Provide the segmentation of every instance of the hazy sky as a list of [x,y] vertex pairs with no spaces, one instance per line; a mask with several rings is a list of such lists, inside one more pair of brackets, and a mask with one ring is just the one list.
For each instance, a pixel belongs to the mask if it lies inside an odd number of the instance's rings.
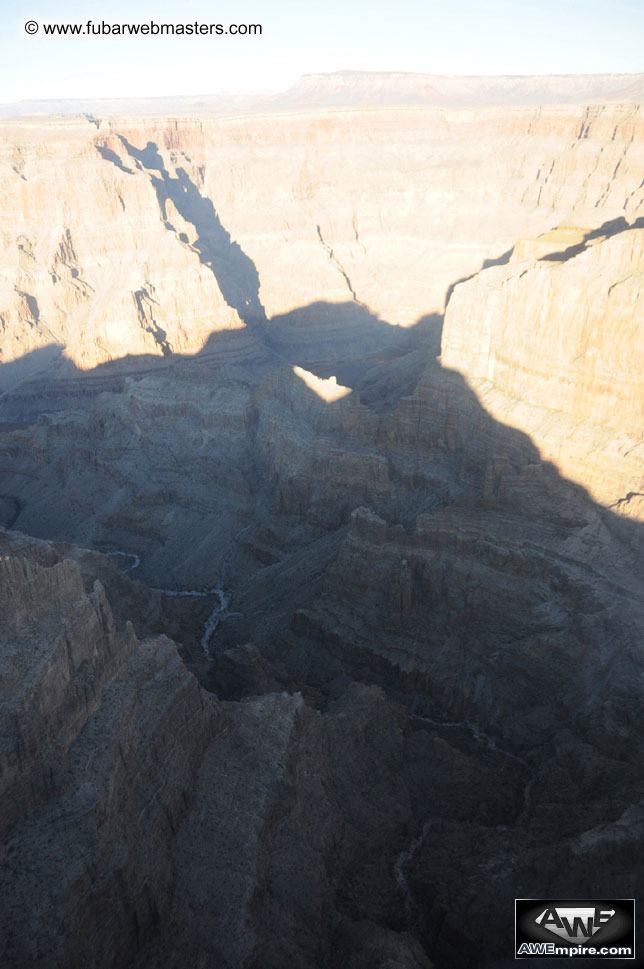
[[[210,0],[105,2],[74,0],[0,0],[0,104],[25,98],[111,97],[189,94],[214,94],[224,90],[282,90],[303,73],[340,70],[405,70],[431,73],[497,74],[639,72],[644,70],[644,0],[386,0]],[[121,37],[45,37],[42,23],[85,23],[89,17],[96,23],[142,22],[260,23],[263,36]],[[30,37],[23,27],[28,19],[39,24],[38,32]]]

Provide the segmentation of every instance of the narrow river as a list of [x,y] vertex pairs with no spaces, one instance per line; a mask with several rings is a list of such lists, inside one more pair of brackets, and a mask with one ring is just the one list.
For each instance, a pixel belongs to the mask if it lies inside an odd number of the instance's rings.
[[123,573],[131,572],[140,566],[141,560],[139,556],[134,553],[128,553],[118,550],[111,549],[104,547],[99,547],[95,550],[110,557],[119,557],[129,559],[131,563],[122,569]]
[[[162,589],[158,590],[168,597],[181,598],[205,598],[213,596],[217,597],[218,603],[209,615],[204,625],[203,633],[200,644],[204,654],[208,659],[212,659],[211,641],[218,626],[228,613],[229,599],[223,588],[203,588],[201,589]],[[103,547],[96,550],[108,556],[119,557],[130,560],[130,564],[122,569],[123,573],[131,572],[140,566],[141,560],[139,556],[134,553],[129,553],[118,550]]]
[[222,588],[211,588],[213,589],[190,590],[162,590],[167,597],[204,597],[214,596],[218,597],[218,602],[206,620],[200,646],[208,659],[212,659],[211,641],[218,626],[228,613],[229,600]]

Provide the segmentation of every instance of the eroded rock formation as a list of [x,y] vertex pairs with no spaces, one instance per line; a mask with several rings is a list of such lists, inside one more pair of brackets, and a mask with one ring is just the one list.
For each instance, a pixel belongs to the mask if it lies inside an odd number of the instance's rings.
[[635,105],[545,108],[324,110],[206,122],[61,122],[3,125],[5,200],[0,301],[0,490],[2,571],[3,877],[5,960],[12,966],[250,969],[497,967],[511,964],[513,897],[641,896],[641,878],[632,862],[641,832],[642,656],[641,455],[642,109]]
[[644,221],[637,220],[632,228],[622,217],[594,230],[565,230],[520,243],[510,265],[483,273],[456,289],[445,320],[442,361],[463,373],[490,414],[529,433],[545,458],[553,461],[564,473],[583,484],[598,501],[641,520],[644,483],[640,451],[644,413],[640,385],[642,342],[642,283],[644,263]]

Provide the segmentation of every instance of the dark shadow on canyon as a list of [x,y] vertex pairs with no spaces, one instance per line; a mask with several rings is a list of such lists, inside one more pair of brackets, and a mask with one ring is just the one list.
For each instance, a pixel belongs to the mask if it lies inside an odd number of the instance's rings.
[[[53,345],[33,351],[18,360],[0,365],[0,386],[10,386],[0,399],[0,429],[5,433],[25,431],[43,415],[88,408],[99,395],[122,394],[129,380],[196,377],[217,382],[218,374],[228,373],[249,387],[258,386],[271,372],[281,372],[281,383],[289,386],[303,413],[320,414],[326,427],[343,423],[342,413],[352,408],[386,451],[399,406],[416,407],[419,430],[437,406],[444,426],[443,441],[432,439],[432,432],[418,438],[417,447],[443,459],[453,480],[449,488],[443,481],[442,496],[422,496],[424,485],[408,486],[408,508],[384,495],[375,496],[346,490],[336,494],[339,525],[347,522],[351,508],[366,502],[387,519],[413,529],[416,517],[467,492],[481,496],[484,489],[484,470],[491,452],[515,468],[543,464],[539,452],[527,434],[496,421],[485,411],[461,375],[443,368],[438,357],[443,318],[433,313],[420,319],[407,330],[387,324],[356,302],[334,304],[319,301],[269,320],[260,335],[252,328],[211,333],[202,350],[193,355],[176,354],[127,356],[82,372]],[[574,495],[576,504],[598,510],[615,531],[639,544],[644,527],[596,506],[583,488],[558,475],[552,468],[550,485]],[[291,371],[295,365],[323,379],[333,376],[352,392],[345,399],[329,403],[322,400]],[[33,477],[35,470],[10,471],[7,459],[0,453],[2,473]],[[15,488],[8,488],[3,493],[19,496]],[[316,489],[323,490],[323,478]]]
[[[411,932],[439,964],[451,968],[499,965],[511,915],[511,881],[496,880],[500,898],[482,903],[463,933],[456,922],[478,892],[477,867],[511,855],[525,880],[541,858],[533,846],[522,855],[527,839],[560,836],[568,811],[595,818],[592,797],[580,809],[574,801],[533,836],[528,799],[540,763],[514,741],[503,740],[503,725],[460,698],[461,678],[493,670],[499,698],[517,692],[517,718],[552,703],[569,729],[583,729],[586,697],[595,689],[596,650],[583,641],[589,623],[607,622],[593,590],[601,582],[619,604],[624,596],[606,562],[580,562],[569,575],[562,567],[570,546],[601,525],[615,538],[614,550],[642,547],[644,527],[597,506],[583,488],[565,479],[546,461],[527,435],[490,417],[460,374],[442,367],[438,358],[441,318],[426,316],[408,332],[399,332],[357,305],[317,302],[268,322],[272,350],[250,329],[212,334],[200,354],[125,358],[82,373],[67,360],[65,375],[54,381],[37,375],[0,400],[0,505],[7,525],[19,528],[22,505],[43,498],[42,468],[53,465],[46,501],[57,502],[62,477],[80,460],[89,469],[109,461],[110,444],[79,437],[73,460],[56,467],[54,450],[60,414],[96,409],[97,419],[110,420],[110,401],[125,392],[130,380],[163,381],[162,401],[167,404],[168,380],[179,388],[193,376],[214,386],[225,377],[255,389],[270,382],[314,442],[330,432],[343,452],[329,451],[310,478],[285,482],[270,457],[256,467],[249,502],[267,502],[270,527],[244,538],[257,558],[249,589],[232,588],[231,616],[221,627],[213,662],[196,670],[204,686],[230,701],[274,691],[300,692],[323,716],[346,703],[356,683],[384,691],[396,719],[382,730],[405,731],[405,758],[399,781],[411,802],[408,839],[413,848],[404,869],[413,905],[392,896],[390,868],[405,849],[404,839],[379,847],[377,864],[364,845],[351,880],[338,887],[337,907],[344,918],[377,922],[396,932]],[[361,579],[362,600],[354,600],[354,587],[333,576],[333,565],[348,535],[363,528],[368,542],[398,548],[396,569],[417,568],[425,536],[436,524],[437,552],[449,547],[450,535],[466,547],[465,554],[513,580],[518,561],[525,560],[525,583],[535,585],[544,624],[583,656],[583,666],[557,669],[559,681],[571,680],[582,711],[567,711],[542,672],[541,662],[557,663],[558,653],[549,645],[534,674],[524,660],[532,637],[537,657],[540,629],[532,615],[505,616],[485,604],[494,594],[463,574],[461,605],[444,607],[459,589],[437,588],[434,600],[425,599],[420,571],[409,593],[388,581],[384,588],[377,570]],[[292,550],[266,547],[265,532],[297,520],[329,540],[328,548],[284,572],[279,558]],[[377,636],[404,637],[436,653],[436,685],[430,672],[405,668],[366,645]],[[345,459],[365,448],[365,442],[383,454],[389,477],[383,484],[354,477]],[[338,402],[325,403],[291,369],[295,364],[324,377],[332,373],[353,390]],[[573,877],[555,866],[530,883],[561,898],[575,889],[591,894],[592,878]],[[39,436],[39,451],[11,470],[11,455],[32,426]],[[438,657],[445,644],[455,649],[450,675],[459,686],[454,697],[440,680]],[[579,634],[579,615],[567,612],[571,582],[582,587],[582,609],[597,609]],[[147,460],[145,423],[135,452],[153,486],[158,469]],[[357,506],[368,506],[384,523],[351,522]],[[630,700],[618,698],[612,717],[635,717]],[[168,450],[186,426],[167,417]],[[604,871],[603,893],[617,895],[619,876]],[[372,625],[362,631],[353,618],[361,608],[373,611]],[[324,625],[328,601],[336,602],[342,623]],[[495,933],[479,946],[483,921],[495,917]],[[174,488],[180,490],[190,464],[179,464]],[[272,608],[275,621],[261,628],[256,616]],[[482,722],[490,736],[484,742],[469,724]],[[627,741],[611,742],[617,756],[626,759]],[[481,656],[468,643],[491,640]],[[260,627],[265,637],[260,649],[251,645]],[[533,562],[543,560],[543,576],[535,579]],[[125,485],[114,473],[113,496]],[[367,858],[369,884],[359,881]],[[47,445],[48,415],[56,418]],[[508,548],[496,547],[500,528]],[[423,838],[433,824],[439,836]],[[633,773],[623,783],[638,786]],[[176,507],[169,491],[166,508]]]
[[[145,535],[132,530],[131,553],[152,548],[163,562],[163,514],[199,505],[186,483],[201,473],[188,445],[175,459],[172,452],[190,438],[192,416],[164,411],[162,422],[173,476],[170,483],[146,447],[152,429],[143,421],[125,443],[145,476],[145,498],[115,462],[113,441],[102,436],[130,382],[146,381],[148,391],[166,408],[173,388],[198,380],[206,387],[241,386],[253,401],[247,428],[249,460],[234,480],[249,533],[232,548],[250,576],[246,588],[234,572],[230,615],[221,626],[213,661],[196,670],[205,686],[231,701],[274,690],[301,691],[309,705],[324,713],[343,703],[354,682],[382,690],[398,712],[390,734],[404,735],[411,754],[401,771],[411,802],[408,839],[418,847],[405,864],[415,908],[369,897],[388,881],[377,866],[391,869],[404,844],[389,845],[390,858],[371,859],[365,845],[349,881],[338,888],[338,912],[354,920],[370,918],[397,931],[412,931],[441,966],[499,965],[502,955],[484,935],[488,910],[505,930],[511,918],[510,883],[495,875],[501,894],[472,915],[480,889],[478,870],[500,859],[518,865],[524,884],[564,895],[593,888],[593,874],[576,883],[556,858],[546,872],[534,844],[583,822],[568,815],[585,813],[588,830],[604,817],[570,785],[560,806],[555,796],[575,766],[569,760],[553,782],[553,812],[533,834],[530,784],[541,764],[528,748],[550,742],[538,716],[550,705],[556,730],[584,730],[604,755],[629,760],[629,724],[638,722],[640,702],[609,687],[621,659],[604,658],[590,634],[599,623],[608,640],[630,591],[620,585],[616,562],[584,559],[583,546],[601,532],[605,550],[634,557],[644,544],[644,527],[597,505],[584,488],[564,478],[541,454],[529,436],[490,417],[462,376],[440,364],[442,316],[430,313],[407,330],[391,326],[354,300],[339,304],[317,301],[267,321],[260,302],[258,272],[185,173],[170,177],[152,143],[144,150],[125,148],[151,178],[165,219],[168,199],[198,234],[193,246],[247,326],[239,330],[212,333],[199,353],[130,356],[81,372],[52,345],[0,366],[0,468],[0,507],[6,525],[20,528],[23,510],[38,503],[56,507],[59,537],[79,542],[87,516],[78,494],[78,517],[72,520],[61,494],[69,481],[80,492],[99,482],[110,502],[162,522]],[[362,540],[390,559],[385,573],[358,567],[332,572],[349,539]],[[380,636],[426,649],[432,663],[414,668],[372,648]],[[321,399],[292,369],[297,366],[323,379],[333,376],[352,392],[334,403]],[[458,548],[449,574],[435,580],[421,553],[429,535],[438,557],[449,558],[451,541]],[[69,455],[57,463],[55,451],[66,413],[74,425]],[[534,589],[534,611],[511,610],[521,585]],[[618,725],[605,742],[593,720],[597,707]],[[622,892],[619,870],[606,875],[599,895]],[[624,777],[624,803],[636,802],[638,778]],[[292,437],[261,440],[264,428],[292,427]],[[601,797],[601,774],[574,782]],[[223,509],[204,504],[204,536]],[[443,802],[437,838],[422,840]],[[97,437],[83,436],[83,416],[91,413]],[[492,570],[508,581],[499,590],[485,580]],[[297,445],[301,462],[293,475],[286,472]],[[363,628],[355,616],[367,606],[373,618]],[[269,544],[282,524],[290,542]],[[524,741],[512,734],[513,718],[524,725]],[[335,624],[324,614],[331,600],[340,618]],[[362,505],[382,521],[352,515]],[[203,489],[210,499],[210,465],[203,475]],[[484,722],[489,743],[471,725]],[[569,647],[575,654],[569,668],[562,660]],[[138,291],[141,315],[149,294]],[[487,264],[508,262],[509,252]],[[580,708],[566,707],[573,694]]]
[[508,264],[515,248],[512,247],[497,257],[484,259],[478,271],[466,276],[462,277],[450,284],[445,294],[444,305],[446,309],[455,288],[460,284],[468,281],[476,276],[480,272],[490,267],[504,265]]
[[[199,256],[200,260],[214,275],[225,300],[248,326],[260,326],[266,322],[266,314],[259,297],[259,275],[254,264],[222,224],[211,200],[201,194],[197,186],[183,168],[177,168],[174,178],[166,169],[156,144],[149,141],[144,149],[137,149],[122,136],[118,138],[139,169],[147,174],[156,192],[164,224],[168,230],[173,232],[182,244],[190,245]],[[186,234],[174,226],[167,207],[170,200],[181,217],[193,228],[196,238],[190,244]],[[115,152],[102,146],[101,155],[123,170],[123,163]]]
[[[547,470],[549,496],[544,496],[542,512],[574,529],[585,524],[584,508],[601,515],[608,528],[631,546],[641,545],[644,526],[597,506],[583,488],[561,477],[553,467],[544,462],[528,435],[491,418],[460,374],[443,369],[439,360],[442,317],[430,313],[407,330],[388,325],[355,301],[337,305],[320,301],[271,319],[259,335],[253,328],[212,333],[199,353],[128,356],[87,371],[78,370],[56,345],[40,348],[15,361],[0,365],[0,386],[9,386],[0,399],[0,487],[7,500],[24,502],[20,482],[36,481],[42,469],[36,461],[11,468],[11,433],[23,435],[44,416],[89,409],[101,394],[106,405],[111,395],[122,395],[130,381],[178,378],[179,386],[192,377],[216,384],[223,373],[251,388],[258,387],[272,373],[280,373],[279,384],[289,389],[293,409],[329,433],[346,434],[347,416],[355,417],[357,430],[348,435],[349,447],[355,447],[364,426],[364,436],[384,452],[400,450],[402,408],[415,414],[414,471],[390,468],[391,486],[373,494],[349,483],[339,491],[333,480],[335,468],[318,469],[322,474],[315,484],[315,502],[323,504],[327,483],[333,511],[323,514],[321,528],[346,526],[353,508],[366,503],[387,521],[413,531],[417,517],[459,501],[467,494],[482,502],[489,484],[484,477],[491,453],[518,473],[525,466],[544,466]],[[352,393],[332,404],[322,400],[291,370],[295,365],[323,379],[333,376]],[[296,508],[274,512],[306,517],[311,496],[304,490]],[[400,499],[391,497],[400,476],[405,477]],[[16,523],[13,503],[4,524]],[[565,495],[560,515],[555,496],[558,491]],[[249,482],[256,488],[261,468]],[[433,462],[439,470],[433,475],[426,470]],[[149,467],[150,481],[154,485],[155,468]],[[11,486],[1,484],[10,476]]]
[[607,221],[597,228],[585,233],[581,242],[567,247],[562,251],[550,253],[542,257],[541,261],[565,262],[584,252],[592,242],[601,239],[606,239],[632,229],[644,228],[644,217],[640,217],[632,223],[628,223],[624,217],[622,216]]
[[110,162],[126,174],[133,174],[134,170],[124,165],[121,159],[116,152],[115,152],[106,145],[97,144],[96,147],[98,152],[105,160]]

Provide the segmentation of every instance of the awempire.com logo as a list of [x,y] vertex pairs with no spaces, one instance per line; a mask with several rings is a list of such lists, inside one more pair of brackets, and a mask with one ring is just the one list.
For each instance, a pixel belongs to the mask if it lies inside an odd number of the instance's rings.
[[630,899],[592,900],[556,900],[516,899],[515,904],[515,924],[516,958],[589,957],[623,959],[635,959],[635,901]]

